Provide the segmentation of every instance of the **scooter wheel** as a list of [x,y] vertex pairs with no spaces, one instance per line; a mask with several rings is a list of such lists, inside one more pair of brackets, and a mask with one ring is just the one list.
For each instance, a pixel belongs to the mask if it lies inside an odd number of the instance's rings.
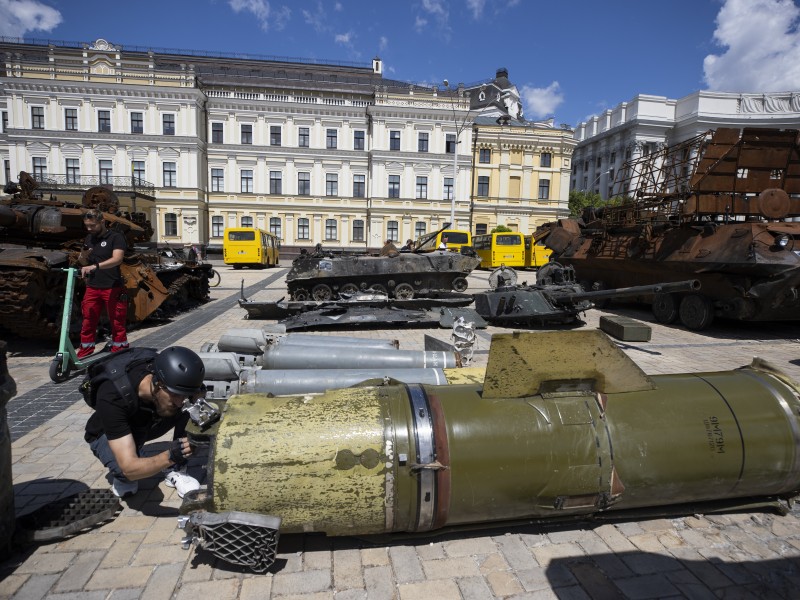
[[55,383],[61,383],[65,381],[69,378],[69,367],[65,368],[62,372],[62,360],[59,358],[54,358],[51,362],[49,370],[49,375],[51,380]]

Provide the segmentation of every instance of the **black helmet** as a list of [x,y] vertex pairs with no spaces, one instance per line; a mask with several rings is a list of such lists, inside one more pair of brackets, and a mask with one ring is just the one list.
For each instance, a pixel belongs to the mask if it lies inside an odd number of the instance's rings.
[[195,395],[201,392],[205,373],[204,362],[194,351],[184,347],[174,346],[165,349],[156,356],[153,363],[154,373],[154,378],[170,392],[176,394],[183,394],[187,396]]

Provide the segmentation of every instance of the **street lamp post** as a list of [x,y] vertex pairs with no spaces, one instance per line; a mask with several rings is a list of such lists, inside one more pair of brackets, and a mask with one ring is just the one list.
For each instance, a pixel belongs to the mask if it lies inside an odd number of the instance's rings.
[[[464,118],[460,123],[456,112],[456,104],[453,98],[454,90],[451,90],[448,79],[443,79],[443,86],[450,92],[450,101],[453,114],[453,119],[456,132],[454,146],[454,156],[453,187],[451,200],[450,227],[456,228],[455,219],[455,208],[458,186],[458,146],[461,133],[465,130],[470,112],[469,109]],[[460,89],[460,85],[456,90]]]

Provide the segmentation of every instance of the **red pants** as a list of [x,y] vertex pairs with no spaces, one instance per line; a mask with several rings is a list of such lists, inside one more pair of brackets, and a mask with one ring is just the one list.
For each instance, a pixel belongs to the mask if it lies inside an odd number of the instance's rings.
[[80,347],[77,353],[79,359],[90,355],[94,352],[97,327],[103,307],[105,307],[111,326],[112,337],[111,351],[115,352],[128,347],[126,331],[126,322],[128,306],[128,300],[125,288],[121,286],[108,289],[96,289],[87,287],[81,304],[83,320],[80,338]]

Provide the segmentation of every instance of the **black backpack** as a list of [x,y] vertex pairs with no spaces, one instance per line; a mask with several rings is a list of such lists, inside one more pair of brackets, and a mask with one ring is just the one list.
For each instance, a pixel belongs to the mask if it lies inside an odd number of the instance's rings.
[[111,353],[106,357],[91,364],[87,369],[87,373],[79,388],[86,402],[90,407],[95,408],[97,399],[97,391],[102,383],[106,381],[111,381],[128,408],[134,408],[138,402],[138,395],[128,376],[128,372],[135,366],[152,360],[158,353],[156,349],[135,347],[122,350],[115,353]]

